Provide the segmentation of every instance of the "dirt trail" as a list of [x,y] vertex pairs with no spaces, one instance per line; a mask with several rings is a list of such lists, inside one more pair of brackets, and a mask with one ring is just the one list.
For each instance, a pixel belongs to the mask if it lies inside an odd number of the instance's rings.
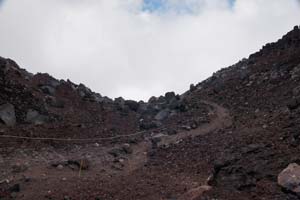
[[[205,135],[213,131],[231,126],[232,124],[232,120],[229,113],[227,109],[215,103],[208,101],[201,101],[204,103],[212,107],[211,112],[212,117],[212,121],[197,128],[189,131],[183,131],[178,133],[174,135],[166,135],[159,138],[160,140],[157,145],[160,146],[168,146],[171,144],[175,144],[187,138],[192,137],[196,137],[201,135]],[[143,165],[147,162],[149,153],[153,147],[153,143],[151,142],[151,138],[147,138],[149,139],[140,143],[133,147],[133,151],[132,155],[128,158],[125,169],[126,172],[129,173],[137,169]]]
[[179,141],[189,137],[196,137],[198,136],[207,134],[213,131],[231,126],[232,122],[228,111],[224,108],[215,103],[207,101],[201,101],[204,103],[212,107],[213,109],[212,111],[214,116],[213,120],[209,123],[203,125],[193,130],[181,132],[175,135],[171,135],[169,136],[163,137],[161,143],[160,141],[159,145],[166,145],[173,144]]

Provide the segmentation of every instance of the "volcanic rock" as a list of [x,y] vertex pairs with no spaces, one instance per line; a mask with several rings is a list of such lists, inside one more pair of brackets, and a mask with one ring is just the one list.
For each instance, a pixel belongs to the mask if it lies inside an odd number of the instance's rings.
[[6,103],[8,104],[4,104],[0,106],[0,123],[1,121],[3,122],[8,126],[14,126],[16,123],[16,119],[14,106],[12,104]]
[[59,100],[55,97],[51,96],[48,96],[46,99],[46,101],[50,106],[58,108],[64,108],[65,103],[61,100]]
[[167,119],[170,113],[170,110],[169,109],[165,109],[156,114],[155,118],[154,116],[155,120],[161,121],[166,119],[166,117]]
[[278,176],[278,184],[284,189],[288,191],[292,192],[296,194],[300,197],[300,167],[299,165],[295,163],[292,163],[288,165],[288,167],[283,170]]
[[26,120],[24,121],[37,125],[45,123],[48,119],[48,117],[44,115],[41,115],[38,111],[30,109],[30,111],[29,109],[26,115]]
[[192,92],[196,90],[198,88],[193,84],[191,84],[190,87],[189,91]]
[[79,95],[83,98],[87,98],[91,96],[92,95],[92,91],[83,84],[81,82],[81,85],[80,83],[76,89],[77,90]]
[[138,111],[139,107],[139,103],[135,101],[131,100],[127,100],[125,101],[125,105],[127,105],[130,109],[134,111]]
[[133,150],[132,149],[130,144],[126,143],[122,145],[122,147],[123,151],[127,154],[131,154]]
[[165,95],[165,100],[169,102],[171,99],[175,98],[176,94],[175,96],[175,92],[167,92]]
[[46,86],[42,86],[40,87],[43,92],[48,95],[52,95],[51,96],[55,95],[55,88],[54,88],[50,86],[44,85]]

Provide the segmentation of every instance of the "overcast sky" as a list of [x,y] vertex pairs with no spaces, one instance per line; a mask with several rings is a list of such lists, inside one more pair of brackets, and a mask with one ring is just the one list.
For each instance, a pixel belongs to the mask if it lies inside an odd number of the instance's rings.
[[163,94],[167,91],[173,91],[181,93],[188,89],[191,83],[197,83],[207,78],[218,69],[231,65],[259,49],[266,43],[275,41],[292,29],[294,25],[300,24],[300,5],[299,0],[154,0],[5,0],[0,3],[0,56],[12,58],[22,67],[31,72],[47,72],[57,78],[62,79],[69,79],[76,83],[83,83],[95,91],[110,97],[122,96],[131,99],[147,99],[151,96]]

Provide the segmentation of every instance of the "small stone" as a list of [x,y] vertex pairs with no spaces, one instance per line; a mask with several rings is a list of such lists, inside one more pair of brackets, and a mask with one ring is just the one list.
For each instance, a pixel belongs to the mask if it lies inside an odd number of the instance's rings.
[[3,179],[5,180],[2,180],[1,179],[0,184],[6,183],[8,183],[11,182],[7,179]]
[[16,184],[11,187],[9,189],[10,192],[20,192],[20,185],[18,184]]
[[61,165],[61,164],[57,166],[57,169],[62,170],[64,168],[63,165]]
[[181,128],[185,130],[190,131],[191,129],[191,127],[189,126],[182,126]]
[[31,180],[31,178],[27,176],[22,177],[24,178],[24,182],[30,182]]
[[16,192],[12,192],[10,196],[14,199],[18,198],[17,197],[17,193]]
[[193,123],[191,127],[192,129],[196,129],[198,127],[197,124]]
[[118,157],[121,153],[122,154],[121,150],[118,148],[113,148],[115,149],[111,149],[108,153],[114,157]]
[[90,166],[90,161],[88,159],[84,158],[85,159],[75,160],[69,160],[68,162],[68,166],[70,166],[74,165],[78,167],[79,169],[84,170],[88,170]]
[[64,196],[64,200],[70,200],[72,199],[68,196]]
[[132,150],[130,144],[126,143],[124,144],[123,144],[122,148],[125,153],[130,154],[132,153]]
[[266,129],[268,126],[267,125],[263,125],[263,129]]

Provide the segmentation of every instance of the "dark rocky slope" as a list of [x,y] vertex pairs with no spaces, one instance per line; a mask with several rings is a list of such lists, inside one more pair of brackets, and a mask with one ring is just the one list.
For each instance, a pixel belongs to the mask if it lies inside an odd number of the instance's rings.
[[[171,92],[157,98],[153,97],[147,102],[127,101],[121,98],[113,100],[95,93],[81,84],[77,85],[69,81],[58,81],[46,74],[32,75],[21,69],[10,59],[0,59],[0,104],[4,114],[0,114],[0,134],[37,137],[82,138],[107,137],[144,131],[142,136],[104,142],[98,142],[102,148],[123,147],[110,153],[114,156],[102,165],[109,166],[113,162],[113,170],[109,169],[95,173],[96,168],[102,167],[96,159],[90,159],[91,167],[83,178],[62,171],[59,175],[68,177],[71,181],[65,181],[63,189],[60,182],[54,178],[39,179],[29,170],[28,174],[36,178],[26,183],[23,179],[14,178],[8,183],[0,183],[3,189],[0,198],[8,199],[15,195],[21,199],[39,198],[52,199],[194,199],[267,199],[290,200],[299,198],[296,193],[281,188],[277,182],[278,174],[291,163],[300,163],[300,136],[299,132],[300,120],[300,31],[298,25],[277,42],[265,45],[260,51],[234,65],[216,72],[212,77],[196,85],[192,85],[189,91],[179,96]],[[1,138],[1,155],[4,161],[12,159],[18,148],[35,149],[39,152],[55,147],[63,152],[75,151],[74,143],[69,144],[58,142],[45,142],[26,140],[14,140]],[[211,128],[218,118],[218,110],[215,105],[228,110],[232,123],[216,128]],[[87,143],[76,143],[88,154],[96,153],[89,149],[96,141]],[[178,135],[185,131],[195,133],[199,136],[181,139]],[[47,171],[42,164],[33,164],[29,167],[56,174],[53,170]],[[14,173],[1,164],[3,179]],[[176,141],[160,146],[161,138],[166,137]],[[203,194],[201,185],[208,185],[212,188]],[[32,186],[38,188],[40,192],[33,194]],[[16,194],[16,185],[22,188]],[[47,186],[41,186],[46,181]],[[52,190],[49,194],[45,190]],[[7,163],[13,165],[14,161]]]

